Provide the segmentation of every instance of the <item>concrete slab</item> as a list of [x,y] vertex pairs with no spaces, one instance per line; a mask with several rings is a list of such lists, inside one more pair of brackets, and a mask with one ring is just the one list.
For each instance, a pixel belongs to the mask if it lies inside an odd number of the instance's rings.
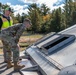
[[[26,59],[22,59],[22,61],[20,61],[19,65],[25,65],[25,67],[20,70],[21,74],[26,75],[41,75],[36,72],[38,71],[33,71],[33,69],[31,69],[33,66],[30,60]],[[28,70],[27,71],[27,69],[28,69]]]
[[3,55],[0,55],[0,75],[23,75],[19,72],[15,72],[13,69],[13,67],[9,69],[8,70],[6,66],[7,64],[8,63],[4,63]]

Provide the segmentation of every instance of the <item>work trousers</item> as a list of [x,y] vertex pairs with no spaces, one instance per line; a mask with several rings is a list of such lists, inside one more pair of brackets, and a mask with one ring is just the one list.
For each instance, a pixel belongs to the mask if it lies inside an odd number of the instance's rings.
[[[11,57],[13,57],[13,62],[18,62],[19,60],[19,49],[20,49],[18,44],[17,44],[12,41],[11,43],[9,40],[9,42],[2,40],[3,46],[4,59],[4,60],[9,61],[11,60]],[[13,54],[13,55],[12,56],[12,54]]]

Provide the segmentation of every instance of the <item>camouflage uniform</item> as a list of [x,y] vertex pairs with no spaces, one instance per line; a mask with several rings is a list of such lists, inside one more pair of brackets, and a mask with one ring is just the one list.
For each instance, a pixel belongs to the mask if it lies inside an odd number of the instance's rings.
[[[3,50],[4,58],[4,62],[7,62],[7,54],[6,56],[7,52],[8,50],[9,52],[10,57],[9,55],[10,58],[12,55],[12,53],[10,49],[9,51],[7,47],[8,47],[7,41],[6,43],[3,39],[2,41],[3,45]],[[11,60],[11,58],[8,59]]]
[[0,36],[2,40],[6,43],[5,48],[7,48],[7,50],[6,57],[7,61],[11,59],[11,56],[10,51],[14,52],[13,53],[13,61],[16,62],[19,60],[19,48],[17,44],[18,44],[19,40],[20,37],[25,29],[25,25],[23,24],[17,24],[19,25],[15,24],[17,25],[12,26],[1,31],[1,35]]

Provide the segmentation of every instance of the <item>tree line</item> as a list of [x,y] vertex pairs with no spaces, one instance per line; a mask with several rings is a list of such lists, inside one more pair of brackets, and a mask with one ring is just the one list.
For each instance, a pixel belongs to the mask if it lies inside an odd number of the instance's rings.
[[[23,22],[24,17],[25,18],[29,18],[31,20],[32,24],[31,28],[29,29],[27,29],[27,31],[31,31],[33,33],[45,33],[54,32],[58,32],[67,28],[68,27],[72,26],[72,25],[76,24],[76,0],[65,0],[65,2],[63,8],[60,7],[51,11],[50,12],[51,8],[49,8],[44,4],[42,4],[39,8],[36,3],[34,3],[30,5],[29,4],[28,11],[29,9],[28,14],[22,13],[22,15],[18,14],[15,16],[14,15],[13,13],[12,15],[13,18],[14,24]],[[0,7],[2,7],[2,9],[3,9],[9,5],[4,5],[0,3]]]

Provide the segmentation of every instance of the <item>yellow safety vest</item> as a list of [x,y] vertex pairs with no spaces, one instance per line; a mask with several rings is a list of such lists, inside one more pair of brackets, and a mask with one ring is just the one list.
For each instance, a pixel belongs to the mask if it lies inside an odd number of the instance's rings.
[[8,28],[8,27],[13,25],[13,21],[11,17],[10,18],[10,22],[5,18],[1,16],[2,22],[3,22],[2,27],[3,28]]

